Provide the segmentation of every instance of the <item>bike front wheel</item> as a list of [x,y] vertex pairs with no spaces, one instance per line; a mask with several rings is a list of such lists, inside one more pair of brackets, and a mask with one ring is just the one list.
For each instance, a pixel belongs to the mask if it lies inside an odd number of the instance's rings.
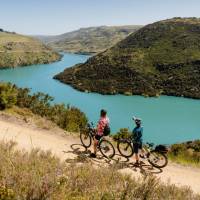
[[107,140],[103,139],[99,142],[99,149],[100,151],[103,156],[110,159],[114,157],[115,153],[115,150],[111,142]]
[[80,131],[80,139],[82,144],[85,148],[89,148],[91,145],[92,141],[92,137],[89,133],[89,132],[82,131],[81,133]]
[[120,154],[125,157],[127,158],[132,157],[134,153],[133,150],[131,143],[131,142],[124,140],[119,140],[117,144],[117,148]]
[[168,160],[167,156],[163,153],[156,151],[154,151],[154,150],[150,152],[148,158],[148,162],[153,166],[157,168],[163,168],[168,164]]

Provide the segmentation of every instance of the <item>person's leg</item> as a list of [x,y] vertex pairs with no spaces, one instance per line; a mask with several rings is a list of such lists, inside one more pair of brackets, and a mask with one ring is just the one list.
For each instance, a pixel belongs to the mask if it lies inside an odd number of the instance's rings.
[[95,135],[94,137],[93,150],[93,154],[92,152],[91,157],[95,157],[94,158],[96,157],[97,147],[100,137],[99,135]]
[[97,149],[98,141],[96,138],[95,138],[94,138],[93,151],[96,156]]
[[140,155],[141,158],[145,158],[145,153],[146,153],[144,148],[143,147],[141,143],[139,148],[141,152]]
[[135,155],[136,163],[139,163],[139,157],[137,152]]
[[135,156],[136,164],[139,164],[139,155],[138,154],[139,150],[139,146],[136,142],[136,144],[134,144],[134,150]]

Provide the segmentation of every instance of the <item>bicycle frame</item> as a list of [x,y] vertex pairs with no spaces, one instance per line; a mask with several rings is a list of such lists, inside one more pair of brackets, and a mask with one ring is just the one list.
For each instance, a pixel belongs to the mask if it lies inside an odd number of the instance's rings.
[[[152,143],[148,143],[148,142],[144,144],[142,148],[142,149],[146,154],[147,156],[150,152],[150,151],[154,150],[153,146],[155,145]],[[133,140],[131,138],[127,138],[125,139],[120,139],[120,141],[128,142],[131,143],[131,146],[133,150],[134,145]]]
[[[94,138],[96,134],[96,131],[92,122],[90,125],[88,122],[88,126],[87,124],[89,131],[89,133],[92,138],[93,142],[94,140]],[[100,142],[103,138],[105,136],[102,136],[98,142],[98,145],[96,146],[98,146]]]

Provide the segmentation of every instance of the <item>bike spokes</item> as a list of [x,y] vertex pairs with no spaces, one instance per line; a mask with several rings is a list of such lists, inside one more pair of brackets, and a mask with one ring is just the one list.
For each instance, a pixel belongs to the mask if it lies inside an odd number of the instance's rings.
[[167,158],[164,154],[160,153],[161,152],[152,151],[149,155],[148,160],[150,163],[151,164],[155,167],[160,168],[165,167],[167,164],[168,163]]
[[85,132],[81,132],[80,134],[80,138],[81,142],[83,145],[84,146],[87,148],[90,147],[92,139],[89,133]]
[[99,147],[99,148],[101,152],[104,156],[108,158],[112,158],[115,154],[115,151],[113,146],[110,142],[106,140],[102,140],[101,142],[100,140]]
[[127,142],[119,141],[118,144],[117,148],[118,148],[119,153],[123,156],[129,158],[127,157],[131,157],[133,155],[133,151],[131,143]]

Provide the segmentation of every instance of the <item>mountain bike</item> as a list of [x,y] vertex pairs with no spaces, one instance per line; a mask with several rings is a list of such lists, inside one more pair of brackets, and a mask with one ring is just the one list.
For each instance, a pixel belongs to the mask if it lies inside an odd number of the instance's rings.
[[[85,148],[89,148],[91,146],[92,142],[93,139],[94,141],[94,136],[96,135],[96,131],[94,127],[93,123],[89,124],[88,123],[86,129],[82,130],[81,129],[80,135],[80,139],[82,144]],[[97,148],[101,153],[103,156],[110,159],[114,157],[115,153],[115,150],[111,142],[105,139],[104,136],[99,140]]]
[[[153,166],[157,168],[164,168],[168,163],[168,159],[166,155],[168,150],[167,149],[164,145],[159,145],[154,148],[154,144],[152,143],[145,143],[147,144],[143,145],[143,149],[144,155],[140,155],[140,157],[146,158],[148,162]],[[134,144],[131,138],[127,139],[119,139],[117,144],[117,148],[120,154],[124,157],[128,158],[133,156],[134,152]]]

